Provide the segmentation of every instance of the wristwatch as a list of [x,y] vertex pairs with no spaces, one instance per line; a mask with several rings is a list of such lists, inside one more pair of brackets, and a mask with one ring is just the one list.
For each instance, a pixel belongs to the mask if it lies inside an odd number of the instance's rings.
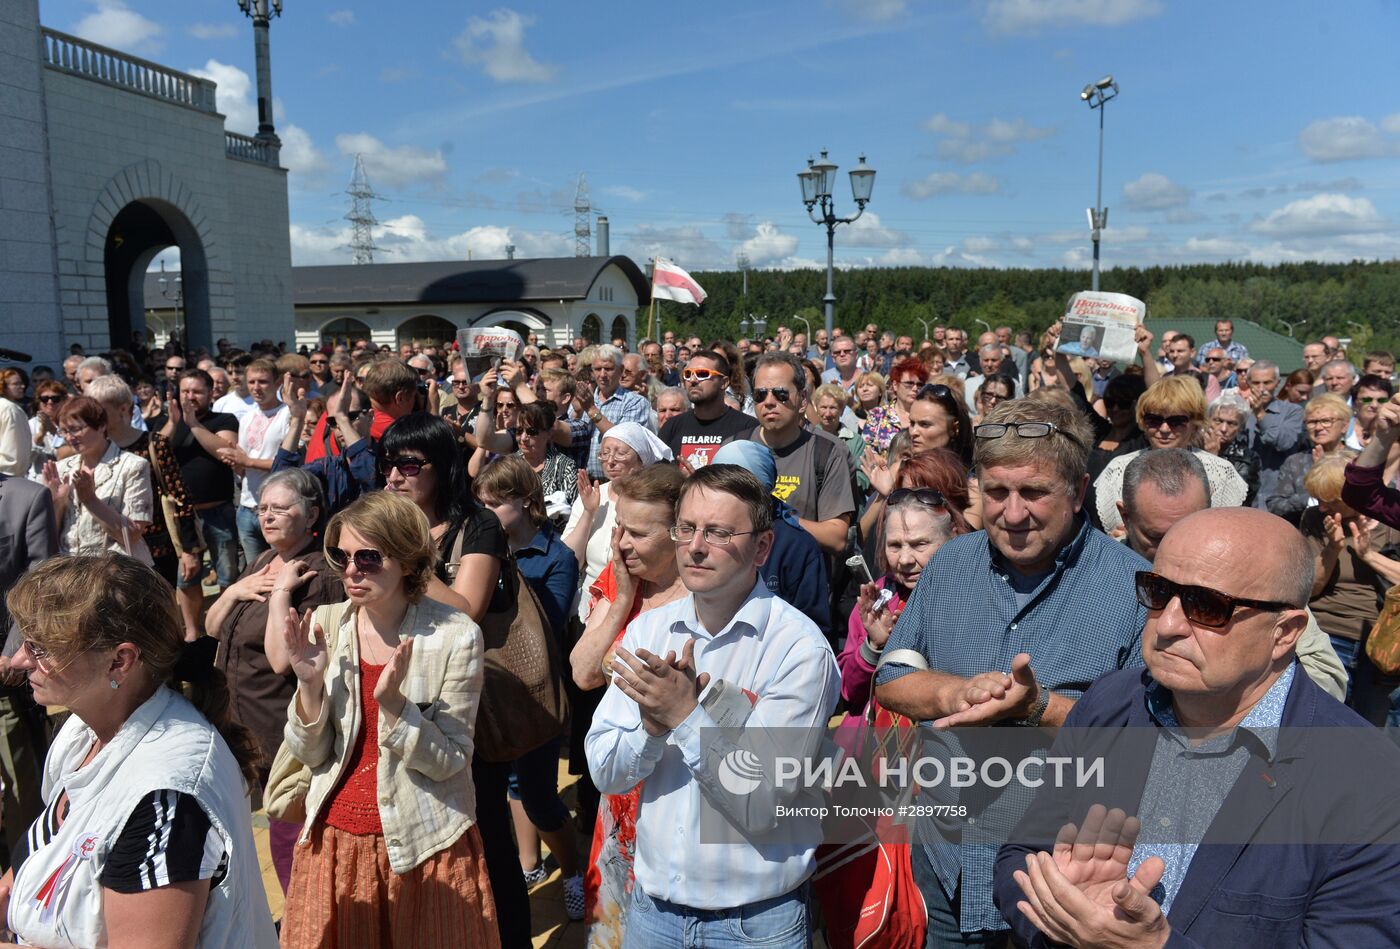
[[601,411],[595,408],[589,410],[588,415],[589,419],[596,424],[602,417]]
[[1039,697],[1022,723],[1025,727],[1039,727],[1050,702],[1051,689],[1042,685]]

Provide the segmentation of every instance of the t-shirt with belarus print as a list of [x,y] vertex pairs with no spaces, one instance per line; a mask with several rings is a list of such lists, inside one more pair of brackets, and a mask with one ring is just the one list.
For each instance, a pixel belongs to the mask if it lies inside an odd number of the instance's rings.
[[672,418],[662,426],[659,436],[670,448],[677,460],[684,460],[693,468],[699,468],[709,464],[722,444],[753,428],[755,424],[754,418],[726,405],[724,413],[714,420],[700,420],[692,410]]

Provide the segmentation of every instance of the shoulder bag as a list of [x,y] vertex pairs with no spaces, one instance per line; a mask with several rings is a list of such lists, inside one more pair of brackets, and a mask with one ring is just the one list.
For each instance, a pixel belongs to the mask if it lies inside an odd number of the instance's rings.
[[1365,653],[1382,674],[1389,677],[1400,675],[1400,584],[1387,590],[1380,613],[1365,642]]

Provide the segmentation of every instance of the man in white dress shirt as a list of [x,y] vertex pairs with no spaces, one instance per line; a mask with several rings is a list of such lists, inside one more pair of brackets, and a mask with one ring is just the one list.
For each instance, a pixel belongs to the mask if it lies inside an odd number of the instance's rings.
[[[589,770],[601,792],[620,795],[643,781],[636,826],[635,886],[624,924],[624,947],[660,947],[733,942],[739,931],[765,946],[805,947],[809,941],[808,886],[821,833],[817,818],[778,817],[779,810],[803,794],[792,782],[778,788],[766,769],[752,789],[738,795],[725,786],[721,764],[738,749],[780,741],[784,754],[801,756],[817,749],[839,694],[839,673],[829,645],[813,621],[770,593],[756,573],[772,549],[771,499],[749,471],[734,465],[708,465],[689,477],[681,491],[673,531],[681,580],[691,595],[642,614],[630,624],[615,654],[612,683],[595,714],[586,742]],[[744,719],[740,728],[719,729],[711,711],[731,726]]]

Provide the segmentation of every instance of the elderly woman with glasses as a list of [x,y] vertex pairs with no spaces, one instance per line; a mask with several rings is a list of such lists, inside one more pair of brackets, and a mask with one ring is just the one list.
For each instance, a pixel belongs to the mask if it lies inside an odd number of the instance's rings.
[[982,383],[978,386],[975,398],[978,421],[995,407],[1002,402],[1015,398],[1015,382],[1007,376],[999,375],[984,376]]
[[1359,452],[1363,450],[1373,436],[1379,414],[1380,407],[1390,400],[1393,393],[1393,387],[1389,377],[1373,374],[1364,374],[1353,389],[1352,402],[1354,415],[1345,439],[1347,447]]
[[610,483],[640,470],[658,461],[672,461],[671,449],[654,434],[637,422],[625,422],[613,426],[603,434],[599,456],[608,483],[595,484],[582,469],[578,475],[578,494],[564,531],[564,543],[574,552],[582,570],[579,618],[586,624],[592,604],[586,594],[608,563],[612,552],[611,541],[616,520],[616,511],[612,500]]
[[1261,466],[1259,455],[1250,445],[1250,436],[1245,420],[1253,413],[1250,404],[1236,392],[1226,392],[1212,402],[1208,409],[1208,426],[1204,433],[1204,449],[1231,462],[1247,485],[1248,492],[1243,506],[1253,506],[1259,485]]
[[[251,729],[262,747],[261,779],[265,788],[270,766],[281,743],[289,704],[295,693],[296,679],[288,670],[274,671],[266,650],[267,637],[279,635],[288,609],[303,611],[345,600],[344,587],[316,544],[318,531],[325,519],[325,500],[319,481],[306,470],[292,468],[270,474],[260,488],[257,514],[263,538],[270,546],[210,605],[205,621],[206,632],[220,642],[216,663],[228,679],[236,718]],[[273,862],[284,893],[289,883],[294,845],[300,825],[270,818],[269,841]]]
[[267,635],[268,658],[275,672],[293,671],[297,685],[287,713],[286,747],[311,772],[303,828],[296,846],[281,935],[283,949],[413,946],[428,949],[499,945],[495,906],[486,868],[472,777],[475,722],[483,685],[483,645],[480,627],[465,613],[428,596],[438,554],[427,516],[410,498],[386,491],[365,495],[331,519],[325,534],[325,561],[342,576],[349,604],[300,614],[288,608],[279,635]]
[[60,528],[60,554],[97,554],[104,551],[123,552],[150,566],[154,561],[142,534],[155,516],[150,464],[145,458],[125,451],[107,437],[108,415],[100,403],[88,396],[79,396],[63,404],[58,417],[59,429],[76,454],[57,462],[46,462],[42,478],[53,499],[56,519]]
[[1351,417],[1351,409],[1343,397],[1325,391],[1311,400],[1304,408],[1304,431],[1311,444],[1310,448],[1297,452],[1285,459],[1280,469],[1278,481],[1273,495],[1264,500],[1269,511],[1298,525],[1303,512],[1310,506],[1310,496],[1305,485],[1305,476],[1315,462],[1346,450],[1345,436]]
[[[891,439],[900,431],[909,428],[911,414],[916,396],[920,390],[930,379],[929,370],[919,358],[907,357],[893,364],[890,371],[889,386],[894,399],[889,403],[866,408],[866,422],[861,432],[870,447],[881,454],[887,450]],[[859,379],[856,388],[861,388]]]
[[227,683],[202,652],[187,645],[173,589],[147,566],[119,553],[50,558],[17,582],[6,600],[22,641],[12,666],[27,676],[38,704],[64,707],[72,713],[56,735],[44,766],[44,812],[34,821],[0,890],[0,912],[13,934],[6,943],[30,946],[138,946],[148,949],[272,949],[278,944],[264,891],[251,819],[250,794],[256,778],[257,742],[230,713]]
[[[1136,419],[1147,441],[1147,450],[1182,448],[1191,450],[1204,466],[1211,487],[1211,507],[1234,507],[1243,505],[1249,488],[1231,462],[1203,449],[1203,432],[1206,422],[1206,404],[1203,390],[1194,377],[1183,375],[1163,378],[1152,384],[1137,401]],[[1112,534],[1124,530],[1117,503],[1122,498],[1124,472],[1127,466],[1140,452],[1136,451],[1114,457],[1094,482],[1095,506],[1103,530]]]

